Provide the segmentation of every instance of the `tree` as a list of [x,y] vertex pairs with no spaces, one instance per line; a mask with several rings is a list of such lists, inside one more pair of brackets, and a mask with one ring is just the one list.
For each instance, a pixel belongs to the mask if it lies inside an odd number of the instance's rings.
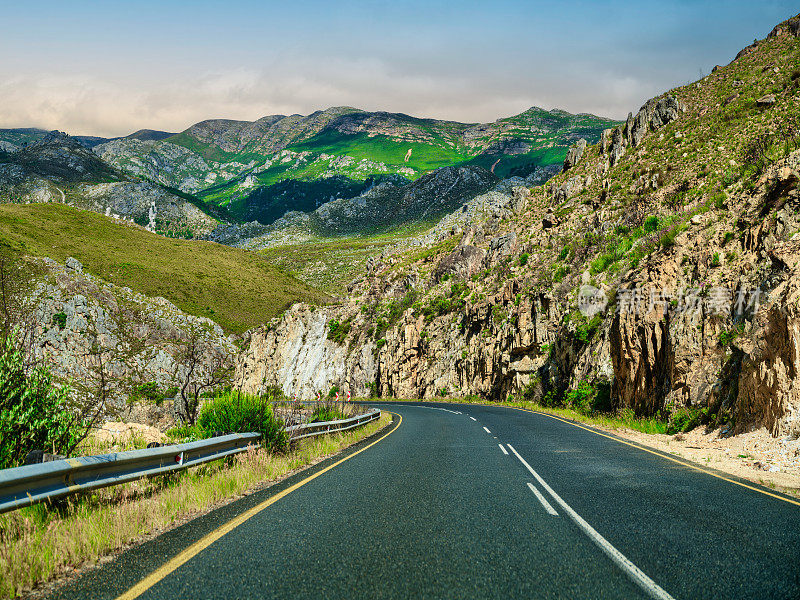
[[[176,398],[175,412],[180,419],[190,425],[194,425],[197,419],[201,399],[203,394],[230,382],[233,370],[228,357],[224,352],[212,346],[206,339],[201,328],[197,326],[192,326],[189,332],[187,341],[180,355],[175,374],[175,379],[181,383],[179,394]],[[180,374],[181,367],[185,368],[184,375]]]

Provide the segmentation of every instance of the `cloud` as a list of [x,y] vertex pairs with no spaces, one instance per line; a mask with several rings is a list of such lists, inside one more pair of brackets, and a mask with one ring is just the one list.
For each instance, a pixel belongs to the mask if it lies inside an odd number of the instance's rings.
[[570,74],[546,69],[536,78],[522,74],[510,76],[503,70],[487,75],[464,68],[457,71],[445,67],[416,71],[372,57],[314,60],[299,57],[271,68],[234,67],[170,78],[110,78],[87,74],[42,73],[8,78],[0,82],[0,127],[29,126],[63,130],[73,134],[124,135],[141,128],[181,131],[193,123],[210,118],[255,119],[270,114],[308,113],[331,106],[346,105],[367,109],[403,112],[415,115],[472,122],[488,121],[518,113],[533,105],[620,117],[637,108],[642,100],[661,91],[653,83],[632,77],[594,71],[584,65],[574,65]]

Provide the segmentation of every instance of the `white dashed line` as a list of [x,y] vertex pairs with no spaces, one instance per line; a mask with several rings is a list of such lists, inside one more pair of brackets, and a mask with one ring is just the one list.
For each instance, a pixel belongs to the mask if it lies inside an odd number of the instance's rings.
[[503,453],[503,454],[508,455],[509,455],[508,451],[504,448],[502,444],[498,444],[498,445]]
[[558,495],[520,455],[511,445],[507,444],[509,448],[556,502],[598,547],[643,590],[652,598],[660,600],[674,600],[672,596],[659,586],[601,535],[579,515]]
[[484,426],[483,428],[487,433],[491,434],[491,432],[488,428]]
[[541,493],[532,483],[528,482],[527,484],[530,489],[535,495],[540,502],[548,513],[555,516],[558,516],[558,514],[552,506]]
[[469,418],[474,421],[477,421],[474,417],[470,416]]

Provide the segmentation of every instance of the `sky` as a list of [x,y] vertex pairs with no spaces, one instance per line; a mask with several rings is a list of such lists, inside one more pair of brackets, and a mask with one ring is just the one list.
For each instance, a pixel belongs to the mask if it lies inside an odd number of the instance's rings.
[[603,2],[573,1],[474,0],[316,1],[202,1],[138,0],[129,2],[72,0],[24,2],[0,0],[0,128],[37,127],[84,135],[119,136],[144,128],[178,132],[201,120],[213,118],[252,120],[271,114],[305,114],[332,106],[350,106],[467,122],[489,122],[536,106],[591,113],[621,119],[657,94],[707,75],[715,64],[727,64],[739,50],[798,12],[797,0],[611,0]]

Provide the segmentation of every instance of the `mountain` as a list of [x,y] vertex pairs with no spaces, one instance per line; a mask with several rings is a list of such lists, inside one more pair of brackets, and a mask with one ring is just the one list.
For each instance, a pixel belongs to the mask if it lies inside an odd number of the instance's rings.
[[[28,145],[42,140],[47,137],[50,132],[46,130],[35,128],[18,128],[14,129],[0,129],[0,150],[5,150],[9,152],[14,152]],[[86,148],[92,148],[97,145],[108,142],[115,138],[108,138],[96,136],[70,136]]]
[[215,119],[200,122],[179,134],[159,140],[119,139],[94,147],[99,156],[122,171],[194,194],[209,204],[225,206],[230,214],[243,221],[257,220],[268,225],[289,210],[310,212],[332,199],[353,198],[387,178],[399,176],[410,182],[439,167],[478,165],[501,177],[512,175],[527,176],[538,167],[562,163],[569,144],[581,137],[596,142],[602,130],[617,122],[587,114],[573,115],[561,110],[548,111],[534,107],[521,114],[487,124],[469,124],[414,117],[400,113],[370,112],[348,107],[335,107],[306,116],[271,115],[253,122]]
[[[148,129],[141,129],[125,137],[125,139],[134,139],[144,141],[158,141],[177,135],[174,133]],[[110,139],[105,141],[111,141]]]
[[134,181],[105,162],[76,139],[63,133],[55,131],[41,135],[34,133],[25,134],[36,138],[30,138],[25,146],[11,153],[0,152],[0,202],[21,203],[57,202],[135,222],[152,230],[173,236],[192,237],[208,233],[218,226],[218,221],[202,203],[188,195],[148,182]]
[[268,326],[254,331],[238,363],[235,386],[255,393],[275,384],[303,396],[336,385],[362,395],[408,398],[475,395],[500,401],[512,396],[589,412],[624,410],[641,417],[667,419],[683,430],[701,423],[725,436],[765,426],[775,436],[800,437],[800,360],[796,342],[800,324],[800,94],[800,14],[746,48],[728,65],[716,67],[709,76],[651,99],[622,124],[602,131],[599,143],[574,143],[561,173],[542,186],[515,186],[508,202],[470,213],[480,195],[465,206],[470,218],[454,212],[416,243],[388,243],[364,260],[340,305],[318,308],[296,305]]

